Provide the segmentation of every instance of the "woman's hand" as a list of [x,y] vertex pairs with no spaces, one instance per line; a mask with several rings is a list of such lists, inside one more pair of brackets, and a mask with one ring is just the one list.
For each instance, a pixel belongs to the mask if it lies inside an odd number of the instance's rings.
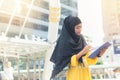
[[101,57],[105,52],[108,48],[103,48],[100,52],[98,56],[99,57]]
[[89,45],[87,45],[83,48],[84,49],[77,54],[77,59],[78,59],[83,55],[87,53],[89,51],[91,50],[89,49],[93,48]]
[[90,45],[86,45],[83,50],[83,55],[90,51],[90,49],[93,47]]

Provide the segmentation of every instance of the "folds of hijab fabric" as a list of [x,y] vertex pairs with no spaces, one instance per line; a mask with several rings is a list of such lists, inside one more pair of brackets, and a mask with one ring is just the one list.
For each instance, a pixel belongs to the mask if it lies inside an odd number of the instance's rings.
[[[52,55],[50,61],[52,61],[55,65],[54,69],[53,69],[51,78],[54,78],[56,74],[57,74],[61,71],[62,71],[65,66],[67,66],[70,61],[72,55],[77,54],[79,52],[85,47],[86,43],[82,35],[79,36],[75,34],[74,28],[75,26],[76,25],[82,22],[80,20],[78,17],[69,16],[65,18],[64,23],[62,30],[62,32],[58,40]],[[80,58],[79,61],[82,62],[82,58]]]

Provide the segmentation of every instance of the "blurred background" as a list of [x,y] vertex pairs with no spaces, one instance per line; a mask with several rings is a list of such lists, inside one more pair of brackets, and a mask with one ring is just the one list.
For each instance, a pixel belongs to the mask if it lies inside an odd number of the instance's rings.
[[[4,80],[3,69],[5,65],[4,65],[6,61],[11,61],[13,69],[14,69],[14,79],[17,80],[49,80],[53,67],[53,63],[50,62],[49,59],[52,53],[53,48],[54,50],[55,43],[61,32],[62,27],[64,18],[69,15],[72,15],[77,16],[81,19],[83,28],[82,34],[84,35],[88,43],[95,47],[97,47],[107,41],[111,42],[112,44],[103,56],[101,57],[96,65],[90,66],[91,71],[93,80],[120,80],[120,0],[0,0],[0,80]],[[58,77],[54,80],[65,80],[65,76],[64,71],[61,76]]]

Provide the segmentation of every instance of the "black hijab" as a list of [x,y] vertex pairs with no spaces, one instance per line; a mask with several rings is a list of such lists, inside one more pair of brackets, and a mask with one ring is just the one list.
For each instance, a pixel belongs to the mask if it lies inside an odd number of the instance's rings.
[[[51,78],[54,78],[56,74],[58,74],[61,70],[62,72],[63,68],[67,66],[70,61],[72,55],[73,56],[75,54],[77,54],[79,52],[85,47],[86,43],[82,35],[79,36],[75,34],[75,29],[74,29],[77,24],[81,23],[81,20],[77,17],[71,16],[69,16],[65,18],[63,25],[61,34],[58,40],[52,55],[50,61],[52,61],[55,65],[55,66],[52,72]],[[82,56],[79,60],[79,62],[82,62]]]

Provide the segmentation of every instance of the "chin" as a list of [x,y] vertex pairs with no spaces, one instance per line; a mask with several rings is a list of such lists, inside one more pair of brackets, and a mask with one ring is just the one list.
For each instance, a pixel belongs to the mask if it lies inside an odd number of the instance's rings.
[[79,36],[82,34],[77,34]]

